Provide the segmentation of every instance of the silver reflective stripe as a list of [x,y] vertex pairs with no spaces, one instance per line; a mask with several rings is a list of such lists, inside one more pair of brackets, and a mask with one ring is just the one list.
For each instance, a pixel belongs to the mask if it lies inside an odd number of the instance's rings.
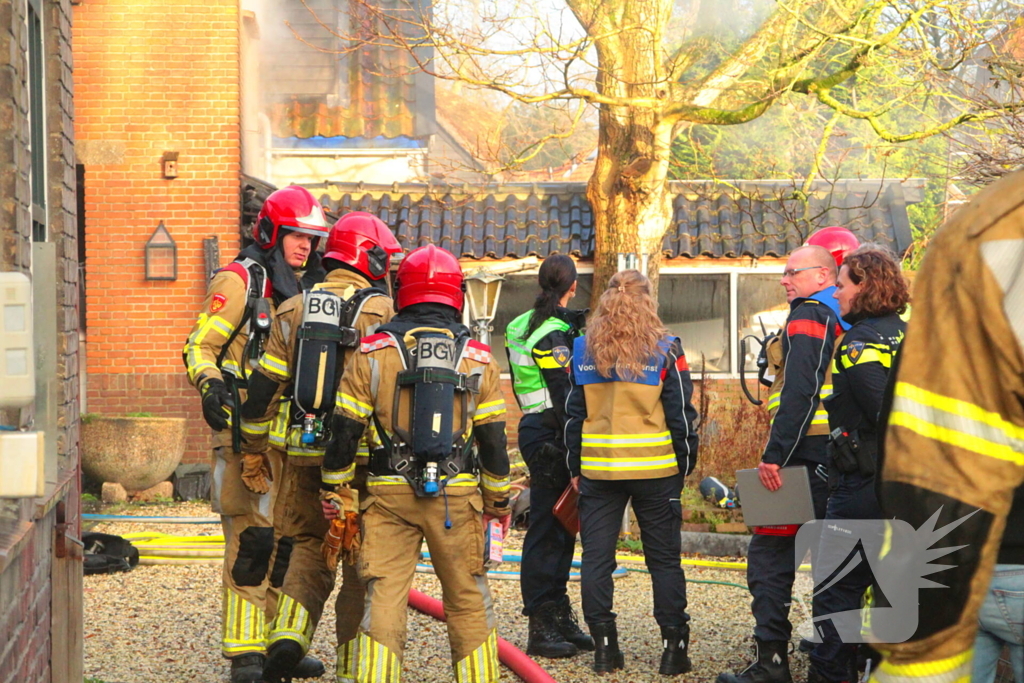
[[517,395],[523,407],[523,413],[529,413],[542,412],[543,410],[554,407],[547,387],[539,390]]
[[873,673],[870,680],[874,683],[966,683],[971,680],[971,674],[973,666],[972,656],[973,650],[961,655],[955,656],[948,659],[935,662],[920,662],[903,665],[894,665],[884,661]]
[[509,347],[509,356],[511,364],[522,366],[532,366],[534,362],[531,356],[512,349],[513,348]]
[[981,247],[983,258],[1003,290],[1004,294],[1003,306],[1004,312],[1021,348],[1024,348],[1024,239],[985,242]]
[[380,373],[379,362],[375,359],[371,357],[369,361],[371,373],[371,394],[375,399],[378,395],[378,391],[380,380]]

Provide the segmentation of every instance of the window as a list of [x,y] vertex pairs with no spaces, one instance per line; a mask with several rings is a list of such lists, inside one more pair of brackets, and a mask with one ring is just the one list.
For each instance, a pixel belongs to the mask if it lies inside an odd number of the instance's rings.
[[[780,330],[788,317],[789,309],[784,290],[781,286],[779,274],[748,274],[740,273],[738,277],[737,311],[738,315],[738,334],[741,339],[751,334],[760,339],[766,334]],[[744,362],[746,372],[757,373],[756,359],[761,347],[753,340],[748,340]]]
[[32,241],[37,242],[45,242],[47,238],[46,217],[46,156],[44,105],[43,90],[44,86],[42,28],[38,0],[30,0],[27,19],[29,42],[28,60],[30,159],[31,166],[30,173],[32,204]]
[[672,334],[679,336],[692,371],[731,372],[730,335],[730,273],[706,274],[702,273],[684,274],[662,274],[659,284],[659,315]]

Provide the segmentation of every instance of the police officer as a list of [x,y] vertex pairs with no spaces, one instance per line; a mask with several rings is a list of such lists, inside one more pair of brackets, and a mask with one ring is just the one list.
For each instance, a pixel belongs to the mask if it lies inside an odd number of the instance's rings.
[[[325,374],[334,381],[351,351],[346,348],[332,358],[337,368],[324,368],[328,356],[321,354],[322,342],[312,339],[318,306],[309,300],[313,295],[298,295],[283,303],[278,309],[269,340],[255,372],[251,376],[247,401],[243,407],[243,452],[264,454],[271,425],[283,403],[290,418],[287,433],[287,455],[274,517],[278,546],[271,574],[271,584],[280,589],[275,619],[270,627],[264,683],[277,683],[289,675],[308,649],[325,604],[334,586],[335,571],[327,566],[320,550],[329,524],[322,515],[319,497],[323,444],[309,437],[304,411],[314,407],[287,403],[295,387],[314,390]],[[342,306],[340,326],[355,330],[354,341],[373,332],[393,316],[393,303],[386,288],[391,256],[402,249],[384,221],[366,212],[351,212],[335,223],[328,236],[323,261],[327,279],[313,290],[337,295],[324,301]],[[342,587],[336,605],[339,665],[352,662],[349,653],[362,612],[364,591],[353,566],[345,563],[342,570]],[[357,476],[351,486],[364,494],[367,449],[365,444],[357,457]],[[297,354],[299,337],[314,345],[311,356]],[[353,681],[354,671],[338,669],[338,681]]]
[[[831,360],[837,335],[849,325],[841,321],[837,303],[833,295],[837,272],[836,258],[822,246],[810,245],[795,249],[789,257],[781,280],[791,311],[784,327],[766,349],[774,380],[770,390],[768,408],[772,418],[770,435],[759,466],[761,484],[770,490],[777,490],[781,485],[780,469],[784,467],[803,467],[809,470],[815,517],[824,517],[828,494],[826,478],[817,468],[825,465],[828,434],[828,416],[820,401],[831,393]],[[792,626],[788,617],[795,572],[795,537],[800,525],[785,525],[774,527],[756,527],[748,551],[748,584],[752,597],[752,610],[755,621],[756,660],[738,674],[719,674],[718,683],[790,683],[788,649]]]
[[[264,455],[247,455],[237,452],[241,437],[234,407],[240,405],[246,383],[269,329],[276,306],[322,279],[323,273],[316,250],[318,240],[327,234],[327,223],[320,205],[306,189],[294,185],[275,191],[265,201],[253,231],[254,243],[241,251],[234,261],[214,275],[198,319],[186,343],[183,355],[190,382],[201,392],[204,418],[214,431],[212,506],[221,516],[225,540],[222,653],[231,660],[232,683],[253,683],[261,680],[265,646],[265,613],[274,607],[267,602],[269,564],[273,547],[272,511],[277,490],[272,485],[273,474],[281,471],[281,453],[275,449]],[[318,675],[324,671],[319,661],[304,661],[297,674]]]
[[[878,418],[888,375],[906,327],[901,317],[910,296],[898,262],[890,253],[874,245],[864,245],[844,257],[834,295],[844,321],[852,325],[836,348],[833,364],[833,393],[824,400],[831,431],[828,463],[830,491],[825,520],[865,520],[856,527],[858,533],[874,535],[880,547],[882,515],[876,498],[874,481],[877,463]],[[824,524],[815,569],[815,584],[822,587],[818,603],[820,615],[836,615],[860,609],[862,596],[871,581],[871,569],[865,564],[856,565],[844,578],[830,583],[831,569],[841,566],[850,551],[851,524]],[[857,643],[844,641],[832,620],[824,619],[817,625],[822,641],[811,651],[808,683],[844,683],[857,680]]]
[[[455,256],[430,244],[413,251],[401,262],[394,285],[398,314],[362,343],[345,368],[333,423],[333,438],[324,457],[323,478],[326,499],[354,477],[354,460],[366,425],[375,424],[382,445],[370,455],[367,499],[360,502],[362,535],[358,572],[367,589],[366,605],[353,653],[357,681],[398,683],[401,675],[406,633],[406,603],[424,537],[443,590],[455,679],[461,683],[491,683],[499,680],[496,624],[486,580],[482,525],[493,519],[509,522],[509,470],[504,427],[505,404],[499,384],[499,370],[487,346],[473,340],[460,320],[464,299],[464,277]],[[325,504],[325,515],[334,516],[335,508]]]
[[530,504],[529,527],[523,545],[520,582],[524,615],[529,617],[528,655],[554,658],[574,656],[580,649],[593,650],[593,640],[581,631],[570,604],[566,588],[575,547],[575,535],[568,532],[552,512],[552,508],[569,483],[563,432],[565,420],[564,406],[569,387],[568,371],[574,339],[581,334],[585,312],[564,308],[576,293],[577,279],[575,263],[568,256],[556,255],[544,259],[538,277],[541,290],[533,308],[511,322],[506,331],[506,349],[513,378],[513,389],[523,414],[518,431],[520,448],[530,472]]
[[689,368],[679,338],[672,337],[659,319],[649,280],[635,269],[614,274],[601,297],[586,336],[574,340],[570,393],[566,405],[566,439],[571,473],[579,478],[579,511],[583,549],[581,590],[584,616],[595,642],[594,670],[600,673],[622,669],[625,659],[618,645],[613,599],[616,543],[625,506],[630,499],[640,526],[646,561],[653,583],[655,616],[664,646],[658,673],[675,676],[691,670],[685,576],[679,564],[682,514],[680,496],[684,479],[696,464],[698,439]]
[[[906,640],[878,646],[886,657],[870,679],[878,683],[949,683],[971,679],[975,632],[995,566],[1005,548],[1023,564],[1024,525],[1009,523],[1015,493],[1024,482],[1024,290],[1024,173],[1015,172],[983,189],[933,236],[914,284],[914,309],[901,350],[886,432],[880,503],[884,514],[911,529],[942,529],[933,547],[952,549],[938,561],[949,568],[928,577],[942,586],[921,588],[908,601],[917,611],[916,629]],[[895,572],[906,566],[903,544],[894,541],[881,558],[883,572],[890,557]],[[1006,614],[1005,621],[1023,621],[1019,612]]]

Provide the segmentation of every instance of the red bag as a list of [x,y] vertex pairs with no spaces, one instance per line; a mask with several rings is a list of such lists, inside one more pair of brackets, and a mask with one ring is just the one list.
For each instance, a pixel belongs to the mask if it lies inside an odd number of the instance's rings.
[[576,480],[572,480],[553,507],[552,511],[554,515],[568,532],[574,535],[578,534],[580,530],[578,503],[579,494]]

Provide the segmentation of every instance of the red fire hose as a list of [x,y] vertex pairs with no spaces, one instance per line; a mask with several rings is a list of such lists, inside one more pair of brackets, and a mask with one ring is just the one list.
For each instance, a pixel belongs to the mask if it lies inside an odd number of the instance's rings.
[[[557,683],[547,672],[520,650],[499,636],[498,641],[499,660],[527,683]],[[446,619],[441,601],[430,597],[412,588],[409,595],[408,604],[419,611],[441,621]]]

